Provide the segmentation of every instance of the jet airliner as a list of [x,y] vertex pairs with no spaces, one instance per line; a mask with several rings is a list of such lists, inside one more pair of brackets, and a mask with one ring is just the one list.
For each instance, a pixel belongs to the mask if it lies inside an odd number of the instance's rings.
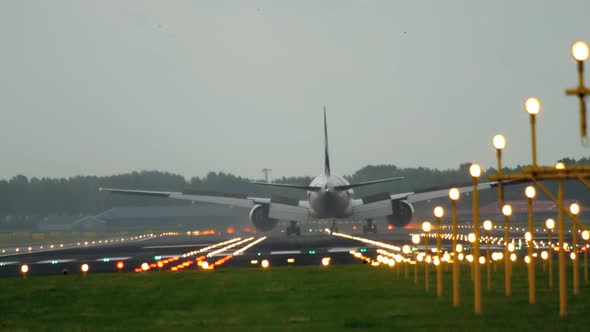
[[[351,184],[343,177],[331,174],[330,165],[326,112],[324,107],[324,174],[315,177],[308,186],[287,184],[252,182],[257,185],[272,186],[307,191],[307,199],[299,201],[280,198],[273,198],[251,197],[246,195],[224,194],[186,190],[182,192],[169,192],[103,188],[99,190],[119,194],[161,197],[207,203],[244,207],[250,209],[250,219],[257,230],[265,232],[273,230],[280,220],[289,221],[290,225],[286,229],[287,235],[293,234],[300,235],[300,228],[296,222],[332,220],[331,232],[337,230],[336,221],[341,220],[352,220],[359,221],[364,220],[363,233],[377,232],[377,228],[373,222],[373,218],[385,218],[389,224],[398,227],[404,227],[411,222],[414,212],[413,203],[447,196],[449,192],[445,189],[400,193],[396,194],[382,193],[355,199],[353,195],[353,188],[387,182],[401,180],[402,176],[366,182]],[[477,189],[487,189],[495,186],[496,182],[480,183]],[[458,188],[462,192],[469,192],[473,190],[472,186]]]

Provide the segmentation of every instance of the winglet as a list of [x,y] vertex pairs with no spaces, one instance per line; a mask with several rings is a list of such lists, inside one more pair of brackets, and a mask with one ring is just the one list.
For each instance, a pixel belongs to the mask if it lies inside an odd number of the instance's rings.
[[325,144],[325,175],[328,176],[330,175],[330,163],[329,159],[328,142],[327,124],[326,115],[326,108],[324,105],[324,124]]

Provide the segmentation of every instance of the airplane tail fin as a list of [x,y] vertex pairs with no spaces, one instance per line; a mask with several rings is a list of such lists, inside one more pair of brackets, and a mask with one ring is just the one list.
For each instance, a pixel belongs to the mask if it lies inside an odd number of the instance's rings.
[[325,144],[325,175],[328,176],[330,175],[330,163],[329,159],[328,142],[327,124],[326,115],[326,108],[324,105],[324,124]]

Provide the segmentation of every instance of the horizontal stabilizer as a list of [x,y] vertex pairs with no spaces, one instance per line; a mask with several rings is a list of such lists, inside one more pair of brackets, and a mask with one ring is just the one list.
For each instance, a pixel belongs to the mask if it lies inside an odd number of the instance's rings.
[[391,178],[378,180],[359,183],[346,185],[336,186],[333,188],[338,191],[342,191],[358,187],[364,186],[381,183],[395,181],[403,179],[405,177],[394,177],[396,178]]
[[301,190],[312,191],[320,191],[322,187],[296,185],[288,184],[271,183],[261,182],[252,182],[250,183],[256,185],[271,186],[275,187],[288,188]]

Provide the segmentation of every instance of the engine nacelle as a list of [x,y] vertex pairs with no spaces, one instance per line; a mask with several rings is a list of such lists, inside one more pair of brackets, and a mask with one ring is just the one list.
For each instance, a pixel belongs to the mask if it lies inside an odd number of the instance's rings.
[[392,203],[393,214],[386,216],[388,223],[396,227],[403,227],[407,225],[411,222],[414,213],[414,209],[412,205],[406,201],[398,200],[393,200]]
[[261,204],[259,205],[255,205],[250,212],[250,219],[255,227],[258,231],[266,232],[270,231],[276,227],[278,223],[278,219],[273,219],[269,218],[269,204]]

